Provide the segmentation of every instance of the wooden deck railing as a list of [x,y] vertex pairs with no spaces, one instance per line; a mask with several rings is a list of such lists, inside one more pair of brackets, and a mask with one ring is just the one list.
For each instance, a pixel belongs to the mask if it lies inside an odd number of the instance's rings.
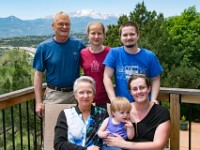
[[[165,88],[161,87],[159,95],[158,100],[162,102],[163,101],[168,101],[170,104],[170,112],[171,122],[170,141],[170,149],[173,150],[178,150],[180,146],[180,132],[179,128],[180,118],[180,107],[181,103],[196,104],[200,104],[200,90],[196,89],[190,89],[172,88]],[[190,117],[189,124],[189,140],[188,138],[189,145],[189,149],[191,149],[191,119]]]
[[[158,99],[161,103],[164,102],[169,102],[169,106],[171,118],[171,122],[170,141],[170,149],[173,150],[178,150],[180,146],[180,135],[179,131],[180,111],[180,107],[181,103],[196,104],[200,104],[200,90],[194,89],[189,89],[171,88],[167,88],[161,87]],[[24,102],[33,100],[35,98],[34,94],[34,90],[33,86],[28,88],[24,89],[5,94],[1,95],[0,96],[0,110],[2,110],[7,109],[7,108]],[[44,95],[44,90],[46,86],[44,83],[43,88],[43,92],[42,92]],[[189,124],[189,131],[191,135],[191,127]]]

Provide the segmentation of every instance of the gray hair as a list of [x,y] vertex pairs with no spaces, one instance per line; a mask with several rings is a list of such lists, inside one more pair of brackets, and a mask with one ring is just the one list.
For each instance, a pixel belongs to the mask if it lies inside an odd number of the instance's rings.
[[60,11],[56,13],[53,18],[53,23],[55,23],[55,22],[57,18],[57,17],[62,16],[67,16],[65,17],[69,18],[70,21],[70,16],[66,13],[62,11]]
[[96,86],[95,82],[93,78],[88,76],[82,76],[77,79],[76,80],[74,83],[73,90],[74,94],[78,89],[78,87],[79,83],[83,82],[87,82],[91,84],[92,86],[92,90],[95,96],[96,92]]

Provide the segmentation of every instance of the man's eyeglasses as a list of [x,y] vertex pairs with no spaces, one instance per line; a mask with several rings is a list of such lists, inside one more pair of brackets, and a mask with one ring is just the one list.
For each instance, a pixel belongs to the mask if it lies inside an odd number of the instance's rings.
[[63,26],[69,27],[70,25],[70,23],[58,23],[57,25],[60,27],[65,27]]
[[148,86],[140,86],[138,87],[132,87],[131,90],[135,92],[137,92],[139,88],[140,91],[142,91]]

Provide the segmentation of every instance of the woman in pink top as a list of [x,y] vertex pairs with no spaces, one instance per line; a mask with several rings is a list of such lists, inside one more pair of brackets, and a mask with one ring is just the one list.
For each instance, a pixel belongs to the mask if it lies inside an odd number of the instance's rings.
[[96,84],[96,93],[94,101],[97,107],[98,106],[106,109],[107,103],[110,103],[110,101],[106,92],[103,82],[104,65],[102,64],[106,56],[110,49],[110,47],[106,46],[105,46],[102,44],[105,37],[105,28],[103,24],[99,22],[90,22],[87,28],[87,32],[89,40],[89,44],[88,47],[82,50],[81,51],[81,59],[80,64],[83,69],[84,73],[84,75],[92,77],[95,80]]

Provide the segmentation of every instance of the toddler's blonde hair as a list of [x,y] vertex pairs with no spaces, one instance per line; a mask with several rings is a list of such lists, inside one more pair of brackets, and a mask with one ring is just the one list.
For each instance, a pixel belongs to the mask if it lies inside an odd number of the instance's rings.
[[130,102],[127,98],[123,97],[116,97],[111,103],[110,107],[111,113],[118,111],[126,111],[130,112],[132,107]]

